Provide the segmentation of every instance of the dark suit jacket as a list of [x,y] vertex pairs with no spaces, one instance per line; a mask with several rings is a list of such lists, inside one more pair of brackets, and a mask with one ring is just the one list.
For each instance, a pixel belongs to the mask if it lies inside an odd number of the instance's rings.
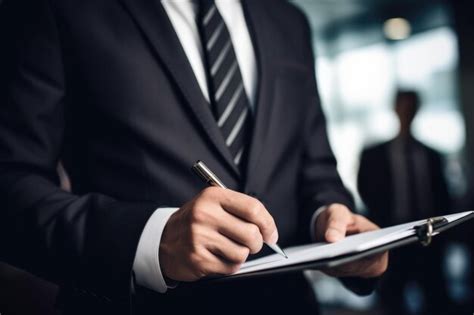
[[[318,207],[336,202],[352,206],[352,199],[343,186],[336,170],[336,162],[329,145],[315,81],[310,29],[303,14],[284,1],[264,0],[243,2],[258,61],[258,94],[254,129],[247,172],[241,175],[233,162],[172,26],[158,0],[37,0],[30,4],[29,10],[36,13],[23,44],[15,74],[9,81],[8,97],[1,99],[0,122],[0,197],[2,201],[2,220],[11,242],[3,252],[6,260],[60,283],[73,295],[107,303],[123,304],[125,312],[130,303],[132,265],[141,231],[152,213],[159,207],[181,205],[205,187],[189,169],[196,159],[203,159],[230,188],[255,196],[266,205],[278,225],[281,245],[285,246],[308,242],[310,216]],[[72,192],[60,190],[55,166],[62,159],[72,181]],[[167,295],[156,295],[155,299],[166,303]]]
[[[358,178],[358,189],[361,196],[369,211],[371,218],[378,224],[384,227],[398,223],[392,221],[395,203],[394,201],[395,195],[393,184],[393,169],[391,165],[389,150],[394,140],[368,148],[364,151],[361,158],[360,167]],[[430,176],[430,180],[426,180],[425,183],[431,192],[429,197],[434,207],[429,215],[439,215],[446,214],[449,208],[450,200],[445,179],[443,172],[442,161],[440,154],[420,142],[415,141],[416,146],[420,148],[426,157],[427,165],[427,170]],[[418,219],[414,217],[413,220]]]

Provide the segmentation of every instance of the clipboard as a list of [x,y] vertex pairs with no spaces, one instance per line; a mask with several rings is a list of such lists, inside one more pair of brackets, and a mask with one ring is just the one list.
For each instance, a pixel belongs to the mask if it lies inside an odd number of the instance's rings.
[[[380,253],[419,242],[424,246],[429,246],[432,242],[435,236],[462,223],[474,218],[474,211],[469,211],[440,217],[430,218],[405,224],[413,226],[406,231],[411,231],[411,235],[405,236],[401,233],[399,238],[364,250],[356,251],[327,258],[308,261],[278,267],[272,267],[252,272],[238,273],[231,275],[220,277],[207,278],[199,282],[215,282],[230,281],[238,279],[253,278],[285,273],[307,270],[318,270],[335,267],[354,261],[379,253]],[[380,231],[397,228],[397,226],[380,229]],[[455,220],[449,221],[449,217],[460,216]],[[336,242],[330,245],[337,245]],[[365,234],[361,232],[359,235]]]

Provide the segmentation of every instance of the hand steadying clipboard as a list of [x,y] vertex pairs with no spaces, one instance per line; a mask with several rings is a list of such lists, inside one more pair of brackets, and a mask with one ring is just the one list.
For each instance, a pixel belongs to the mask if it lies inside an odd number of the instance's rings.
[[277,254],[267,256],[245,263],[236,274],[212,279],[212,281],[226,281],[234,279],[249,277],[255,277],[279,273],[310,269],[314,270],[334,267],[372,255],[378,253],[393,249],[417,242],[421,242],[425,246],[430,244],[433,237],[442,232],[468,220],[474,218],[474,211],[468,211],[434,218],[430,218],[385,228],[379,230],[367,232],[349,236],[343,240],[336,243],[317,243],[283,249],[288,256],[288,260]]

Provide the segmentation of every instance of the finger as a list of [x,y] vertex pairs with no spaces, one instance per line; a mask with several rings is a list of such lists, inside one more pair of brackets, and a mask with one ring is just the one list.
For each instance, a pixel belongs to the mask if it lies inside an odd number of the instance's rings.
[[377,225],[363,216],[359,215],[355,215],[353,216],[354,220],[353,224],[352,224],[348,226],[346,234],[349,235],[376,230],[381,228],[377,226]]
[[236,272],[240,269],[241,264],[231,262],[217,256],[208,250],[203,254],[204,260],[200,267],[200,273],[208,276],[213,275],[225,275],[232,274]]
[[261,250],[263,246],[263,238],[259,228],[255,224],[249,223],[227,212],[223,211],[222,219],[220,224],[218,228],[218,232],[234,241],[235,242],[248,248],[251,254],[256,254]]
[[278,232],[273,218],[261,202],[256,199],[241,193],[229,190],[226,190],[225,198],[220,198],[221,206],[228,212],[250,223],[254,224],[258,227],[265,242],[272,244],[276,243],[278,239]]
[[386,263],[388,260],[388,253],[384,253],[380,254],[377,254],[373,256],[368,257],[356,262],[352,271],[348,270],[349,274],[347,275],[359,276],[357,277],[368,278],[375,277],[381,275],[386,269]]
[[366,278],[375,277],[379,276],[385,272],[388,266],[388,252],[384,252],[384,253],[379,254],[366,258],[369,262],[369,267],[365,269],[365,272],[360,276]]
[[376,230],[381,228],[365,217],[360,215],[354,215],[354,223],[353,225],[357,228],[359,232],[364,232]]
[[338,277],[359,277],[368,278],[380,276],[384,272],[386,271],[388,263],[388,252],[379,254],[365,258],[336,267],[323,270],[323,272],[331,276]]
[[214,238],[214,242],[206,246],[210,252],[219,257],[227,261],[232,263],[241,264],[245,262],[250,252],[248,248],[237,243],[228,238],[221,234],[216,232]]
[[250,253],[254,254],[259,252],[263,246],[263,238],[261,233],[259,227],[254,224],[246,222],[239,218],[225,211],[222,211],[220,223],[218,227],[218,232],[237,243],[248,248]]
[[345,207],[336,205],[328,209],[329,213],[328,212],[327,226],[325,230],[325,237],[326,241],[331,242],[337,242],[345,237],[348,226],[354,223],[354,215]]
[[365,273],[367,268],[369,267],[369,263],[364,259],[363,259],[349,263],[333,268],[331,268],[323,270],[325,273],[331,276],[336,277],[350,277],[348,276],[357,277],[362,277],[362,273]]

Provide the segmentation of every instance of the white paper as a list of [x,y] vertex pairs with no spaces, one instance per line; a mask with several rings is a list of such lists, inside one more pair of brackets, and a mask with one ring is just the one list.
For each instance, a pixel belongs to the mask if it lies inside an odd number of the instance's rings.
[[[287,259],[278,254],[270,255],[245,263],[236,274],[242,274],[298,264],[303,263],[316,261],[365,251],[406,238],[415,234],[414,227],[426,222],[426,219],[412,222],[382,229],[349,236],[342,240],[336,243],[317,243],[285,248],[284,250],[288,257]],[[474,213],[474,211],[469,211],[460,213],[444,216],[450,223],[460,219],[470,214]]]

